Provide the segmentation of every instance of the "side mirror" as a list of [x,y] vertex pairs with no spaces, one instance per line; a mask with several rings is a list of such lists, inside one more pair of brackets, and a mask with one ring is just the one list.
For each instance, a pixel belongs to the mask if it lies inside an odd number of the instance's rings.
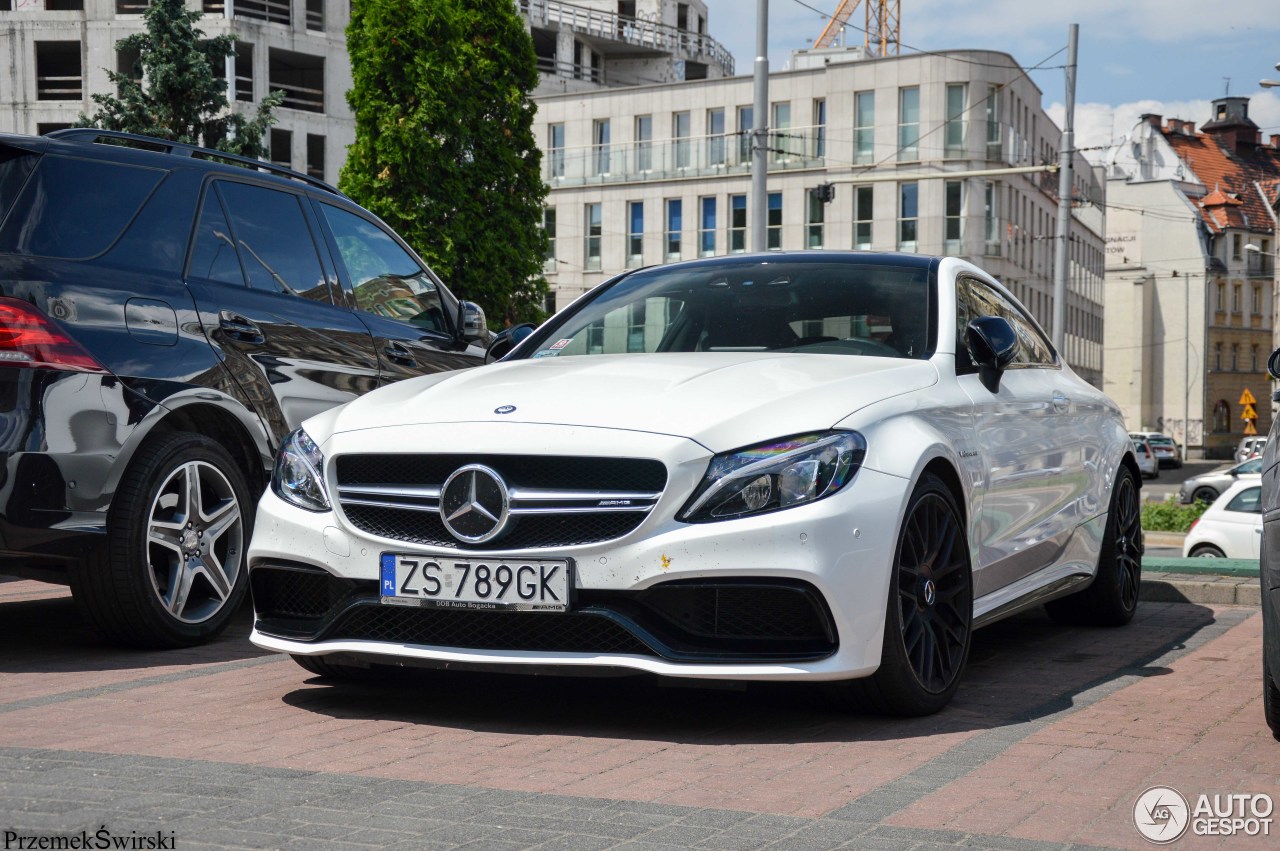
[[481,340],[489,336],[485,314],[482,308],[474,302],[466,301],[461,303],[462,337],[466,342],[473,342]]
[[1268,358],[1267,369],[1269,376],[1273,379],[1280,380],[1280,349],[1275,349]]
[[1009,321],[1000,316],[981,316],[970,322],[965,330],[965,340],[974,361],[980,368],[980,378],[989,391],[994,393],[998,391],[1001,374],[1015,358],[1018,346],[1018,339],[1015,331]]
[[497,334],[488,347],[485,357],[485,364],[499,360],[508,354],[534,331],[536,326],[531,323],[525,323],[505,329]]

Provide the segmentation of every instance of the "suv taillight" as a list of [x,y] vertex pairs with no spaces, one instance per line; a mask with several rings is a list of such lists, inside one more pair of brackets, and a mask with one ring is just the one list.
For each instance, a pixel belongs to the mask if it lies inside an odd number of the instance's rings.
[[0,366],[52,368],[65,370],[103,373],[108,371],[81,346],[65,334],[41,312],[26,302],[11,297],[0,297]]

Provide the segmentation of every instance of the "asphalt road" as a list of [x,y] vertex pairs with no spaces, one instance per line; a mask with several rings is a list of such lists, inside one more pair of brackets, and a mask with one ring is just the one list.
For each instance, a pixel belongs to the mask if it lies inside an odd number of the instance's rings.
[[[795,685],[712,690],[662,687],[650,679],[559,679],[450,673],[405,675],[370,684],[336,685],[313,677],[284,657],[258,651],[247,642],[247,615],[212,646],[164,653],[104,649],[91,639],[62,589],[31,582],[0,582],[0,830],[23,836],[96,834],[172,837],[176,848],[634,849],[872,849],[1149,847],[1134,825],[1134,802],[1152,785],[1169,785],[1186,795],[1275,793],[1280,786],[1280,746],[1264,727],[1259,680],[1260,617],[1256,608],[1144,602],[1133,625],[1117,630],[1057,626],[1038,610],[976,633],[966,678],[953,704],[935,717],[903,720],[854,715],[834,709],[818,688]],[[1273,849],[1271,837],[1183,838],[1179,848]]]

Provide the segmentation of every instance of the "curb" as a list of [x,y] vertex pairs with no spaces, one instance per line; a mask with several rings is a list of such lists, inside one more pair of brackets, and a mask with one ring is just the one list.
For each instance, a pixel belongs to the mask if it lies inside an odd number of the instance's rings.
[[1237,576],[1193,574],[1161,571],[1148,572],[1144,570],[1140,588],[1139,599],[1144,601],[1226,605],[1261,606],[1260,583],[1255,565],[1253,578]]

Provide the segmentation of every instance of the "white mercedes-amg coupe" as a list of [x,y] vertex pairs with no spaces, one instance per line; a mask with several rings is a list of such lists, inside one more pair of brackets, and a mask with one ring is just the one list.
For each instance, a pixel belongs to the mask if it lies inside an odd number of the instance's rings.
[[972,264],[949,258],[816,251],[712,258],[629,272],[597,287],[530,334],[504,334],[494,346],[517,344],[498,364],[395,383],[307,421],[281,446],[270,489],[260,503],[249,553],[257,646],[290,654],[309,672],[335,678],[367,675],[382,664],[556,673],[621,671],[700,679],[829,681],[844,702],[873,711],[912,715],[939,711],[954,694],[966,663],[973,628],[1041,603],[1059,620],[1119,626],[1131,620],[1137,603],[1143,545],[1133,447],[1116,405],[1067,367],[1029,313],[1005,288]]

